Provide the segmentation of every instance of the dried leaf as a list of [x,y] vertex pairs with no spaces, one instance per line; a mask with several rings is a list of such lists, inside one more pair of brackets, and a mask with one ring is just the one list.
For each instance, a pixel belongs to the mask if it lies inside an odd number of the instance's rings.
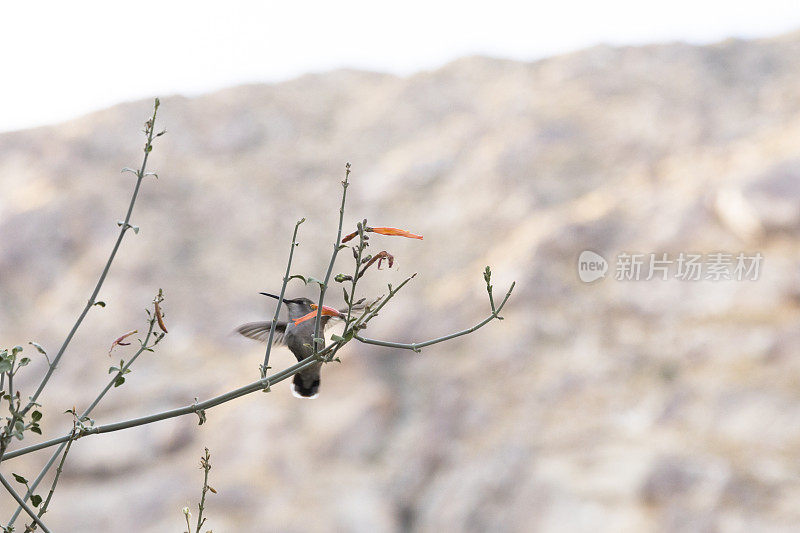
[[361,270],[358,275],[359,279],[364,275],[366,271],[370,266],[376,262],[378,263],[378,269],[380,269],[382,261],[385,260],[388,262],[388,267],[391,268],[394,262],[394,257],[386,251],[381,251],[369,260]]
[[108,355],[110,356],[113,350],[117,346],[126,346],[132,344],[128,342],[122,342],[127,338],[139,332],[137,330],[133,330],[121,336],[114,341],[111,346],[109,350]]
[[169,333],[166,327],[163,319],[163,315],[161,310],[159,301],[157,299],[154,303],[156,319],[160,329],[165,333]]

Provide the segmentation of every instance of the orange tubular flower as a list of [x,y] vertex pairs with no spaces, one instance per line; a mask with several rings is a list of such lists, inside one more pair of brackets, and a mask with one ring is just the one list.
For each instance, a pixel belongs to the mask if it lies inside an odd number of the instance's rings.
[[[297,325],[305,321],[315,317],[317,313],[317,307],[315,304],[311,304],[313,311],[299,318],[294,319],[293,323]],[[323,306],[321,315],[324,315],[336,317],[340,317],[341,313],[336,309],[327,306]]]
[[405,230],[395,228],[385,227],[375,227],[373,228],[368,228],[367,231],[370,231],[384,235],[395,236],[400,236],[410,238],[418,239],[422,240],[424,236],[413,234]]

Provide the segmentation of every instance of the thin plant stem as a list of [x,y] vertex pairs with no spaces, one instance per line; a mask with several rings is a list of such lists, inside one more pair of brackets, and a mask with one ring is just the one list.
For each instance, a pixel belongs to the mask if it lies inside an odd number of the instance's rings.
[[327,271],[323,282],[320,286],[320,293],[317,311],[315,318],[314,337],[312,341],[312,350],[315,358],[319,358],[317,339],[320,339],[320,324],[324,298],[336,258],[341,247],[342,230],[347,190],[349,183],[348,181],[350,173],[350,163],[347,163],[345,167],[346,171],[344,180],[341,182],[343,187],[341,204],[339,212],[339,220],[337,233],[337,237]]
[[[317,363],[318,359],[342,347],[345,343],[340,342],[332,344],[317,354],[312,355],[285,369],[246,385],[201,402],[196,402],[182,407],[124,421],[82,429],[76,438],[92,435],[118,431],[194,413],[199,415],[206,410],[254,392],[265,389],[268,384],[272,385],[280,382]],[[6,453],[6,458],[11,459],[60,444],[69,440],[70,436],[63,436]],[[413,275],[391,291],[389,297],[383,300],[376,309],[362,316],[354,325],[364,323],[375,317],[380,308],[409,281],[414,277]]]
[[511,294],[516,283],[512,284],[500,305],[486,318],[474,326],[461,331],[419,343],[402,343],[371,339],[362,337],[357,334],[353,335],[355,339],[363,343],[387,347],[405,349],[411,350],[417,352],[422,348],[474,332],[482,327],[492,320],[500,318],[499,313],[505,305]]
[[209,490],[208,478],[211,467],[210,458],[210,454],[208,448],[205,448],[205,453],[201,460],[201,467],[204,471],[204,481],[201,495],[201,499],[198,505],[198,513],[196,533],[200,533],[202,527],[206,520],[203,516],[205,505],[206,495]]
[[[155,319],[151,317],[149,328],[141,347],[137,350],[124,366],[119,370],[92,402],[80,415],[77,419],[82,420],[89,416],[93,410],[110,390],[112,389],[117,378],[125,373],[140,355],[142,353],[147,350],[150,337],[152,335],[155,324]],[[55,462],[68,443],[71,443],[72,438],[59,446],[31,484],[29,489],[22,498],[27,501]],[[20,513],[22,509],[18,506],[7,525],[13,525]],[[164,336],[157,337],[157,343]]]
[[[152,142],[155,130],[155,123],[158,109],[160,102],[156,97],[152,118],[148,120],[146,128],[147,141],[145,145],[143,160],[140,168],[136,173],[137,179],[124,221],[122,222],[119,234],[104,268],[87,303],[60,348],[26,407],[20,412],[22,418],[34,405],[47,384],[70,343],[87,314],[94,304],[104,282],[123,239],[128,229],[132,227],[130,221],[142,182],[146,174],[147,161],[152,148]],[[0,455],[0,462],[4,457]]]
[[[296,364],[279,372],[205,401],[195,403],[179,408],[173,409],[150,415],[121,422],[87,428],[79,433],[78,438],[90,435],[118,431],[176,417],[203,411],[256,391],[263,390],[267,384],[275,384],[316,363],[316,357],[309,356]],[[69,436],[64,436],[6,453],[7,460],[57,445],[68,440]],[[320,355],[327,353],[323,351]]]
[[0,482],[23,509],[42,530],[45,533],[50,533],[50,531],[33,510],[22,499],[2,474],[0,474]]
[[19,413],[21,401],[18,396],[18,391],[15,392],[13,379],[15,374],[12,362],[12,369],[4,374],[8,374],[8,408],[11,415],[6,425],[0,433],[0,457],[1,459],[11,441],[12,435],[12,431],[18,421],[23,419]]
[[355,255],[355,271],[351,283],[351,289],[349,297],[348,313],[345,324],[349,324],[352,314],[353,305],[355,301],[355,294],[357,282],[360,278],[359,270],[361,266],[363,251],[365,247],[364,228],[366,225],[366,220],[361,221],[358,225],[359,243],[357,251]]
[[[351,288],[349,296],[344,288],[346,300],[348,305],[347,310],[347,315],[345,319],[345,333],[350,324],[355,300],[355,294],[357,282],[360,277],[359,274],[359,269],[361,264],[362,254],[365,247],[365,242],[363,228],[366,224],[366,219],[358,224],[359,244],[356,251],[354,249],[355,271],[351,281]],[[335,356],[335,354],[338,349],[336,349],[326,357],[326,362],[330,362]]]
[[290,273],[294,250],[297,245],[296,240],[299,226],[305,221],[304,217],[295,224],[290,251],[285,274],[273,319],[268,338],[267,343],[265,356],[263,364],[261,368],[261,377],[264,378],[268,371],[268,366],[275,330],[275,325],[277,324],[287,285],[290,278]]
[[[39,519],[46,513],[53,496],[60,476],[63,470],[64,465],[76,432],[76,426],[74,423],[70,438],[66,444],[58,467],[46,499],[40,508],[38,513]],[[35,531],[35,524],[26,525],[26,531]]]
[[368,322],[377,316],[379,311],[408,283],[417,275],[415,273],[408,277],[395,288],[389,285],[389,292],[385,298],[381,297],[373,303],[377,307],[368,306],[364,313],[350,326],[345,329],[343,340],[332,344],[333,350],[326,359],[328,361],[332,360],[337,352],[348,342],[350,337],[354,338],[356,332],[365,327]]

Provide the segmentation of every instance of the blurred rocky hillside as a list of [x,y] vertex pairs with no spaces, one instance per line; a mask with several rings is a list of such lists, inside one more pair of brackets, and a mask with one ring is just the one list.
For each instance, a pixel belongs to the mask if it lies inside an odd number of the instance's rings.
[[[279,290],[294,221],[303,216],[295,272],[323,278],[335,234],[343,163],[353,163],[345,228],[366,217],[372,225],[401,227],[426,236],[423,241],[374,236],[372,244],[396,255],[395,268],[371,272],[361,290],[370,298],[414,271],[420,274],[370,328],[370,337],[420,341],[474,324],[489,312],[481,270],[492,264],[497,292],[518,281],[503,322],[419,354],[350,344],[339,363],[324,368],[320,399],[312,402],[293,399],[286,383],[209,411],[207,425],[188,417],[80,441],[74,446],[48,518],[55,531],[180,531],[183,506],[195,507],[203,478],[197,463],[205,445],[213,452],[207,526],[216,532],[441,531],[796,531],[800,511],[800,361],[795,350],[800,336],[800,33],[769,40],[592,49],[531,63],[474,57],[405,78],[350,70],[311,75],[280,84],[236,87],[199,98],[163,97],[159,121],[169,132],[157,142],[150,164],[160,177],[145,182],[132,221],[142,231],[127,236],[100,297],[108,307],[93,309],[43,398],[45,435],[64,432],[71,421],[63,410],[88,404],[108,378],[108,347],[121,333],[144,326],[144,309],[161,286],[170,334],[156,352],[139,358],[131,375],[95,412],[97,423],[117,421],[206,398],[256,380],[264,347],[231,334],[237,324],[270,316],[274,305],[257,292]],[[119,169],[139,164],[149,100],[120,105],[64,124],[0,135],[0,347],[37,341],[54,353],[88,297],[125,213],[133,178]],[[621,253],[760,252],[765,257],[758,281],[616,281],[612,262]],[[612,261],[607,279],[584,285],[577,276],[577,257],[588,248]],[[1,471],[34,475],[47,453],[8,461]],[[31,391],[43,367],[37,355],[21,384]],[[293,357],[283,348],[273,353],[272,366],[288,366]],[[293,280],[290,295],[314,294]],[[4,517],[13,509],[5,495],[0,504]],[[336,271],[351,271],[345,252]]]

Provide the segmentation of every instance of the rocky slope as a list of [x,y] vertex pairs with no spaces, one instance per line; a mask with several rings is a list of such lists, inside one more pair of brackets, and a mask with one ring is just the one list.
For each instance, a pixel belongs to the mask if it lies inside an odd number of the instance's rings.
[[[59,432],[70,423],[63,410],[90,401],[107,378],[110,340],[143,324],[143,309],[162,286],[171,333],[157,352],[141,358],[125,386],[113,391],[95,414],[99,423],[108,422],[186,404],[254,380],[264,348],[230,333],[241,322],[265,317],[274,309],[257,292],[278,289],[294,222],[305,215],[295,271],[322,278],[334,236],[344,161],[354,164],[345,227],[361,219],[425,234],[425,241],[380,240],[398,259],[394,270],[374,272],[362,289],[367,297],[414,271],[421,273],[370,331],[375,338],[421,340],[470,325],[489,312],[481,271],[491,263],[498,292],[518,281],[503,322],[418,354],[351,344],[338,364],[324,369],[321,398],[311,403],[292,398],[285,384],[214,409],[202,428],[190,417],[80,441],[73,449],[48,519],[56,530],[179,531],[183,505],[195,506],[203,477],[196,465],[204,445],[212,450],[214,494],[207,505],[213,531],[791,531],[800,519],[800,401],[798,364],[800,180],[800,33],[762,41],[728,41],[704,48],[681,44],[628,48],[599,47],[530,64],[472,57],[406,78],[348,70],[309,76],[281,84],[237,87],[200,98],[163,97],[161,121],[169,133],[160,139],[150,160],[161,178],[146,182],[132,222],[143,229],[125,242],[101,295],[109,306],[93,310],[43,398],[46,432]],[[150,103],[134,101],[61,125],[0,135],[0,346],[36,340],[54,352],[91,290],[125,210],[132,179],[118,169],[137,164]],[[758,281],[616,281],[613,274],[588,286],[577,278],[576,257],[588,248],[612,261],[619,253],[762,252],[764,261]],[[29,457],[4,464],[3,472],[32,473],[43,457]],[[291,355],[282,348],[273,357],[273,366],[289,365]],[[40,366],[31,366],[23,386],[32,387]],[[296,284],[291,294],[313,294]]]

